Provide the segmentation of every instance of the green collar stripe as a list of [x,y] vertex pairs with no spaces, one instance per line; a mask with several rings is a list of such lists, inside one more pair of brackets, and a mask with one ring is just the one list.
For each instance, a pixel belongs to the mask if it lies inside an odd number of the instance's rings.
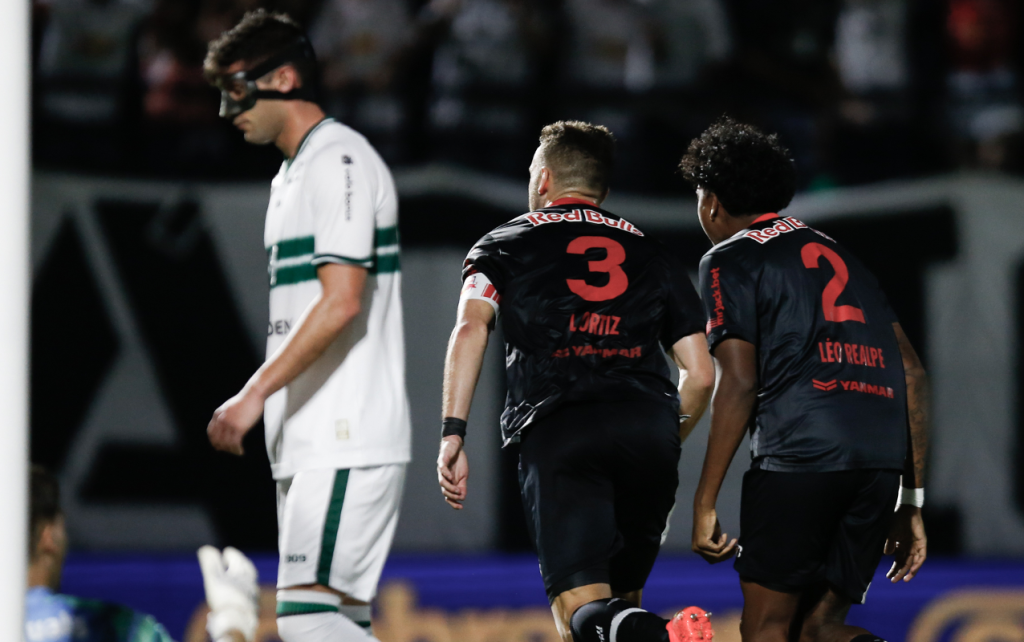
[[317,279],[316,265],[308,264],[304,264],[279,268],[275,272],[271,288],[285,285],[289,285]]
[[295,156],[289,159],[286,159],[286,165],[289,169],[294,160],[302,151],[313,133],[317,130],[325,123],[329,121],[333,121],[333,118],[328,117],[321,120],[308,131],[306,133],[303,137],[297,150]]
[[398,244],[399,240],[398,226],[393,226],[391,227],[377,229],[375,235],[375,247],[381,247]]
[[370,273],[373,274],[392,273],[400,271],[400,255],[398,254],[378,255],[375,265],[370,269]]
[[277,603],[276,616],[286,616],[328,612],[338,612],[339,610],[337,606],[326,604],[302,602],[288,602],[286,601]]
[[315,250],[315,241],[313,236],[296,238],[283,240],[267,249],[268,255],[271,255],[274,247],[277,247],[277,259],[280,260],[313,254]]
[[339,530],[342,510],[349,474],[349,469],[336,470],[333,490],[329,504],[324,527],[317,573],[317,583],[326,586],[330,586],[330,573]]

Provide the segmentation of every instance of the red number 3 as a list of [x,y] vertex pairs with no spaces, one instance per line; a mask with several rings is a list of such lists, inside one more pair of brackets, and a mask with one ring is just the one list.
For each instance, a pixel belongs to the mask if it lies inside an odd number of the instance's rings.
[[865,323],[863,311],[859,308],[848,305],[835,306],[835,303],[847,284],[849,279],[848,267],[839,255],[831,249],[819,243],[812,242],[804,246],[801,251],[801,256],[805,267],[809,269],[815,269],[819,267],[819,260],[822,256],[834,267],[835,275],[826,286],[822,294],[822,302],[825,320],[835,322],[853,321]]
[[582,236],[575,239],[568,245],[567,253],[582,255],[588,250],[594,248],[604,248],[608,254],[605,259],[597,261],[588,261],[590,272],[603,272],[609,275],[608,284],[603,286],[593,286],[580,279],[566,279],[566,283],[571,291],[587,301],[606,301],[614,298],[625,292],[628,286],[628,277],[621,267],[626,257],[625,251],[621,244],[610,238],[598,236]]

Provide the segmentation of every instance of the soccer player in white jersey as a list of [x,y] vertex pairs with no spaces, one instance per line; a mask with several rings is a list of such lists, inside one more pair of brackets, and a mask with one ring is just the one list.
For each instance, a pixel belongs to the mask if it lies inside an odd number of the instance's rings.
[[389,169],[361,134],[325,116],[315,101],[315,56],[300,27],[285,15],[256,10],[210,45],[205,65],[206,77],[222,90],[221,116],[232,120],[251,144],[275,144],[287,157],[272,184],[264,238],[269,260],[270,316],[266,361],[239,393],[217,408],[207,430],[214,448],[241,455],[243,437],[263,414],[269,458],[278,488],[279,537],[278,624],[284,642],[369,640],[370,606],[396,527],[406,464],[410,458],[410,420],[406,394],[397,225],[397,197]]

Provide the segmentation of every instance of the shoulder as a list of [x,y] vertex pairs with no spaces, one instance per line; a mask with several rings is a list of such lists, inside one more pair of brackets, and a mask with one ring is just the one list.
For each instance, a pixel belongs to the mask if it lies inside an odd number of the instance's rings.
[[34,587],[27,592],[26,597],[26,604],[27,618],[34,619],[58,612],[71,610],[71,606],[67,601],[63,595],[56,594],[45,588],[41,587]]
[[40,587],[30,589],[26,596],[25,611],[25,634],[28,642],[55,642],[70,639],[73,631],[74,619],[76,615],[74,608],[62,595],[54,594],[48,590]]
[[714,246],[705,253],[701,261],[701,266],[712,263],[717,264],[725,262],[732,263],[747,263],[758,251],[757,244],[746,238],[742,232]]
[[318,164],[325,163],[340,164],[356,168],[363,168],[383,162],[379,155],[366,138],[354,129],[336,121],[331,120],[319,126],[308,150],[310,163]]
[[533,227],[526,218],[533,212],[517,217],[493,229],[478,240],[472,247],[467,256],[466,263],[475,263],[480,260],[484,260],[489,263],[504,263],[518,255],[522,247],[520,242],[523,238]]
[[494,245],[511,241],[519,238],[535,227],[527,220],[530,215],[535,214],[535,212],[531,212],[514,218],[507,222],[500,225],[493,229],[478,240],[474,247],[481,245]]
[[470,258],[481,256],[495,251],[497,244],[492,231],[483,236],[474,243],[469,253]]

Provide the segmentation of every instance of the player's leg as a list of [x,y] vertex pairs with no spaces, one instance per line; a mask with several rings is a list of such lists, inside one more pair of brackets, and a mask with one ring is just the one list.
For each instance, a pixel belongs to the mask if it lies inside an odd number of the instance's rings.
[[612,588],[612,597],[624,600],[638,607],[640,607],[642,603],[642,596],[643,590],[639,589],[630,591],[617,591]]
[[[563,635],[565,642],[608,642],[613,639],[619,642],[670,642],[669,634],[665,627],[668,621],[655,614],[643,610],[631,602],[618,598],[607,597],[587,601],[574,608],[568,624],[572,635],[567,638]],[[607,585],[603,586],[609,592]]]
[[376,593],[377,584],[393,538],[404,477],[404,465],[393,465],[346,470],[308,471],[296,474],[285,507],[281,533],[281,567],[278,585],[278,626],[283,642],[312,642],[318,639],[372,641],[369,602]]
[[[638,608],[643,586],[657,552],[666,517],[674,497],[678,439],[669,445],[668,480],[659,480],[665,491],[653,494],[664,500],[659,519],[654,519],[653,550],[644,551],[631,574],[616,597],[609,563],[623,552],[626,543],[616,520],[615,470],[630,466],[615,443],[616,428],[636,419],[636,404],[603,403],[571,406],[543,421],[525,438],[522,451],[521,484],[527,510],[560,635],[564,641],[591,642],[615,640],[619,642],[669,641],[665,619]],[[648,468],[657,455],[648,451]],[[652,495],[649,486],[644,492]]]
[[841,520],[854,497],[849,485],[850,472],[800,473],[751,469],[744,474],[741,501],[741,522],[740,545],[735,567],[740,576],[744,598],[741,631],[744,642],[783,641],[798,630],[803,595],[824,585],[826,561]]
[[801,634],[801,642],[851,642],[870,642],[880,639],[865,629],[845,624],[845,620],[851,604],[864,602],[869,587],[882,555],[882,551],[889,529],[898,492],[900,472],[893,470],[860,470],[849,472],[846,476],[853,498],[841,520],[829,552],[826,567],[827,589],[822,591],[818,601],[809,607],[803,619]]
[[787,642],[792,624],[796,618],[801,595],[797,593],[782,592],[770,589],[755,582],[741,580],[741,586],[744,598],[740,629],[743,642]]
[[678,433],[678,414],[666,405],[647,402],[618,402],[605,404],[604,414],[613,419],[613,447],[617,457],[613,473],[616,526],[623,540],[623,546],[609,561],[610,581],[613,595],[640,606],[644,586],[668,532],[668,521],[674,508],[678,481],[678,465],[681,451]]
[[[617,402],[606,405],[605,415],[615,418],[613,437],[617,465],[614,470],[616,524],[625,546],[608,561],[612,594],[638,608],[642,605],[643,588],[668,532],[668,523],[674,508],[678,481],[678,466],[681,449],[678,433],[678,414],[668,406],[646,402]],[[647,636],[657,622],[673,642],[706,639],[713,634],[709,614],[700,607],[688,607],[667,621],[652,614],[634,616],[628,614],[618,630],[628,636],[628,628],[635,627]]]
[[310,587],[295,587],[278,590],[277,628],[279,636],[283,642],[311,642],[325,640],[344,642],[373,642],[370,626],[370,605],[365,603],[345,604],[344,597],[321,586],[314,585]]
[[799,642],[850,642],[860,636],[868,635],[867,640],[876,640],[868,631],[862,628],[846,624],[845,620],[851,605],[849,598],[838,594],[833,587],[828,587],[819,592],[814,603],[810,605],[806,613],[802,615]]
[[340,613],[344,595],[331,587],[320,571],[320,558],[335,545],[341,509],[346,498],[349,471],[324,470],[302,471],[284,483],[279,483],[279,549],[280,553],[277,604],[277,620],[279,635],[284,642],[305,642],[315,640],[367,640],[366,630]]
[[[600,414],[590,414],[588,405],[574,404],[565,406],[537,421],[522,438],[520,453],[520,485],[529,534],[535,545],[556,626],[563,641],[591,640],[587,635],[574,637],[573,623],[586,621],[596,636],[598,626],[607,637],[617,606],[608,604],[612,599],[608,571],[608,560],[623,544],[615,526],[614,489],[609,473],[609,439]],[[632,604],[616,601],[626,609]]]

